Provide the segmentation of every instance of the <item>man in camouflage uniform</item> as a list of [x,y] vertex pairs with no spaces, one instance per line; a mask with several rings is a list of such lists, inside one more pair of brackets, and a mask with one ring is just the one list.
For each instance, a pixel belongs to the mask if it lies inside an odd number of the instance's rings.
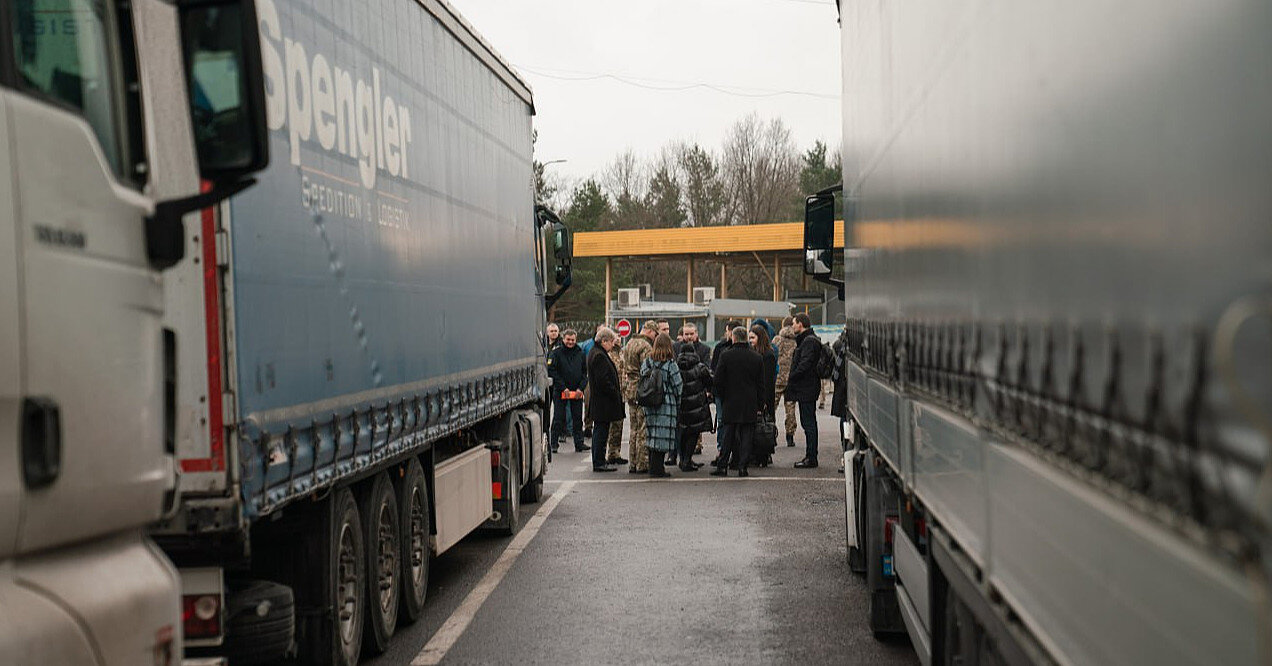
[[658,334],[658,323],[652,320],[646,322],[639,335],[633,336],[632,341],[626,344],[621,352],[622,360],[621,368],[623,397],[628,404],[628,410],[630,426],[629,453],[629,473],[648,473],[648,451],[646,447],[647,432],[643,408],[636,403],[636,399],[642,363],[652,353],[652,343]]
[[[623,421],[610,422],[607,441],[606,463],[612,465],[628,464],[628,460],[621,457],[621,444],[623,429]],[[619,338],[608,353],[616,368],[622,368],[621,349],[621,338]],[[620,373],[620,382],[622,376]]]
[[784,399],[783,395],[788,384],[789,376],[793,354],[796,347],[795,334],[792,328],[793,319],[788,316],[783,320],[781,329],[774,343],[778,357],[779,369],[776,379],[776,396],[774,406],[780,404],[784,406],[785,416],[785,428],[787,447],[795,447],[794,436],[797,427],[796,416],[797,405]]

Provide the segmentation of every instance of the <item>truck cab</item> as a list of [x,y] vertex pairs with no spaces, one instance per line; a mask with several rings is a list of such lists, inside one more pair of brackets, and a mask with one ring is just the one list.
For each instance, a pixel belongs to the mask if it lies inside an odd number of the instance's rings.
[[258,105],[259,55],[252,61],[253,41],[234,36],[236,17],[253,11],[250,0],[185,7],[156,0],[15,0],[0,7],[0,664],[169,663],[181,655],[181,613],[176,570],[142,531],[171,508],[174,497],[173,417],[168,396],[176,340],[163,326],[163,270],[185,251],[183,216],[242,186],[244,176],[263,166],[267,153],[255,137],[263,123],[251,109]]

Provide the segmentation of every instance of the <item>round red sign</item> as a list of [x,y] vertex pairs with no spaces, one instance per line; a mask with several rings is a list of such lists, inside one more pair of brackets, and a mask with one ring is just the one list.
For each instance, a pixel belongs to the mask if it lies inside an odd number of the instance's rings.
[[632,327],[630,321],[626,319],[621,319],[616,322],[615,331],[618,335],[624,338],[628,337],[630,335]]

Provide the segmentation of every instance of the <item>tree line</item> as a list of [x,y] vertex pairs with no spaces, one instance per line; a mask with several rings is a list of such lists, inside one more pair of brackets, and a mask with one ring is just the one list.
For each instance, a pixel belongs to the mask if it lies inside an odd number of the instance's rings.
[[[620,153],[605,169],[571,186],[550,177],[540,162],[533,164],[537,198],[555,208],[573,231],[591,231],[761,224],[802,220],[804,197],[841,181],[841,156],[819,140],[805,150],[796,145],[790,130],[780,118],[765,119],[754,113],[734,122],[717,150],[693,142],[677,141],[668,144],[654,155],[642,157],[630,150]],[[583,258],[575,262],[574,287],[554,309],[553,316],[562,319],[601,319],[604,311],[604,260]],[[613,289],[647,283],[658,293],[684,294],[685,270],[669,270],[665,262],[615,262],[612,275]],[[729,297],[771,299],[772,284],[768,273],[758,263],[728,267]],[[694,286],[715,286],[720,294],[719,269],[699,263]],[[786,270],[784,285],[798,288],[802,279]]]

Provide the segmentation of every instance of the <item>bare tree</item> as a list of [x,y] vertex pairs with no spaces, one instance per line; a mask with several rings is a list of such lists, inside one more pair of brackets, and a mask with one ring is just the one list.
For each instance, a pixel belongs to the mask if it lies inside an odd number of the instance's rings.
[[684,202],[689,226],[711,226],[725,223],[727,219],[727,203],[725,183],[720,172],[717,159],[710,153],[696,143],[691,145],[681,143],[677,151],[677,161],[681,178]]
[[792,197],[798,194],[800,166],[800,155],[792,139],[790,131],[781,120],[776,118],[765,122],[755,113],[736,122],[726,136],[723,149],[722,168],[727,186],[728,198],[736,208],[733,212],[731,224],[744,224],[785,221],[785,207]]

